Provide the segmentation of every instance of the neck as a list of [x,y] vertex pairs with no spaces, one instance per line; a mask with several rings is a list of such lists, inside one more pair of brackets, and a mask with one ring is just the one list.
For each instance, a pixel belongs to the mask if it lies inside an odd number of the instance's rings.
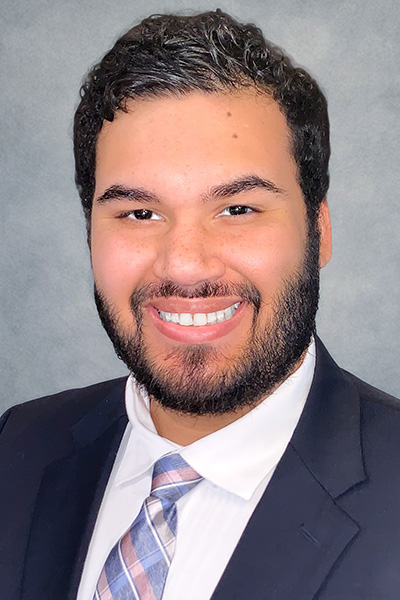
[[182,446],[188,445],[230,424],[243,416],[252,410],[253,406],[246,406],[234,412],[221,415],[193,415],[176,412],[161,406],[155,399],[150,399],[150,413],[154,424],[159,435],[173,442]]

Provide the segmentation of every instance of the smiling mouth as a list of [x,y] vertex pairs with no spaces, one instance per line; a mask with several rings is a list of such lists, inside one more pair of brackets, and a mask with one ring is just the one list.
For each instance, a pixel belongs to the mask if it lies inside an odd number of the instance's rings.
[[241,302],[236,302],[225,309],[214,312],[204,313],[197,313],[193,314],[189,313],[174,313],[158,310],[158,314],[163,321],[181,325],[182,326],[199,326],[212,325],[230,320],[236,312]]

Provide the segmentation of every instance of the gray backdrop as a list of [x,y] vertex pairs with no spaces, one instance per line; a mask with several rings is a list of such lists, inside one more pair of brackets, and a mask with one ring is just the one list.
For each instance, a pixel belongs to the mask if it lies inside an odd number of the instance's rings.
[[73,178],[71,121],[82,76],[124,30],[152,12],[208,10],[219,6],[241,19],[257,22],[271,40],[282,45],[297,62],[307,67],[317,78],[328,96],[332,129],[331,189],[329,195],[334,231],[334,258],[323,274],[318,331],[339,363],[373,384],[395,394],[400,394],[399,351],[399,191],[400,2],[394,1],[273,0],[219,1],[217,5],[203,0],[1,0],[1,85],[0,108],[1,132],[1,275],[2,407],[68,387],[84,385],[125,373],[98,321],[92,301],[92,283],[83,220]]

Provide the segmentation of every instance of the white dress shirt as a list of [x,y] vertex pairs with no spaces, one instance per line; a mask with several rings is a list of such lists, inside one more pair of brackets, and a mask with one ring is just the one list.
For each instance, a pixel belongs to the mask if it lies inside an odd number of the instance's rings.
[[209,600],[246,526],[291,438],[299,419],[311,386],[315,364],[315,345],[313,341],[300,368],[273,393],[246,415],[227,426],[185,447],[181,447],[158,435],[150,415],[148,398],[141,392],[132,376],[128,378],[126,389],[126,406],[129,419],[109,480],[98,516],[85,563],[77,600],[92,600],[97,580],[111,549],[133,522],[150,490],[154,463],[162,456],[175,450],[205,479],[192,490],[177,501],[178,529],[175,552],[166,582],[163,600]]

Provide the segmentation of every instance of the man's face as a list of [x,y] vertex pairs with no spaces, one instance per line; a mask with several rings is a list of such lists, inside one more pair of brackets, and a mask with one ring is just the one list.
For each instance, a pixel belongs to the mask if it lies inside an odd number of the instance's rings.
[[113,122],[104,124],[97,145],[96,182],[91,225],[91,255],[100,316],[119,353],[150,393],[171,408],[193,413],[224,412],[258,400],[295,369],[311,337],[318,296],[318,259],[322,266],[329,260],[329,228],[327,208],[323,204],[320,255],[315,227],[309,235],[305,204],[296,176],[296,165],[290,151],[290,136],[286,121],[276,104],[267,97],[246,91],[235,94],[190,94],[182,97],[129,101],[128,112],[118,112]]

